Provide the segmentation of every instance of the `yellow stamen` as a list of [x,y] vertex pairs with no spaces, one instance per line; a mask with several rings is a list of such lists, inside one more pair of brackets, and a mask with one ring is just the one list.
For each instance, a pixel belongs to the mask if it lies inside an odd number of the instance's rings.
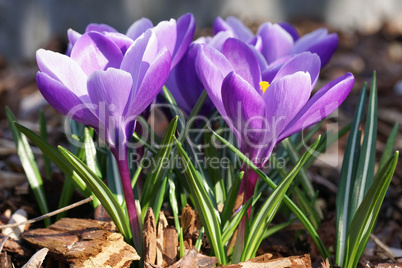
[[259,82],[259,83],[262,89],[263,93],[264,94],[267,89],[270,85],[269,82],[263,81]]

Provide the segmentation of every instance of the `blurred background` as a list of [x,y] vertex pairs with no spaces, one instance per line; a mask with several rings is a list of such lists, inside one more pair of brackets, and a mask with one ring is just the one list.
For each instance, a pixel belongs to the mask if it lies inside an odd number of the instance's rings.
[[255,0],[248,1],[240,0],[204,0],[200,1],[190,0],[51,0],[0,0],[0,54],[7,60],[33,59],[37,49],[46,46],[50,40],[57,37],[65,40],[67,28],[71,28],[83,32],[87,24],[94,22],[109,24],[124,33],[131,23],[142,17],[149,17],[155,24],[161,20],[176,18],[187,12],[192,12],[195,16],[198,29],[210,26],[216,16],[223,16],[234,15],[249,23],[265,21],[273,21],[303,19],[311,19],[325,23],[333,29],[350,32],[369,33],[375,32],[385,25],[391,25],[394,31],[402,33],[402,0]]

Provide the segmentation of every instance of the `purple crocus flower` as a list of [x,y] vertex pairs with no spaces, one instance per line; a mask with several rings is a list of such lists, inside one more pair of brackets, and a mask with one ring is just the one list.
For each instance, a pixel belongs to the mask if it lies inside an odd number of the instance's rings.
[[[86,28],[85,32],[90,32],[92,31],[99,32],[115,42],[117,46],[119,46],[123,54],[131,44],[135,40],[140,36],[148,29],[153,28],[158,40],[158,48],[166,47],[172,56],[171,69],[178,63],[185,53],[193,38],[195,30],[195,21],[194,17],[190,12],[176,19],[172,19],[168,21],[163,21],[154,27],[151,21],[147,18],[142,18],[134,22],[128,29],[126,34],[119,33],[115,28],[105,24],[89,24]],[[81,34],[71,29],[68,30],[69,48],[68,53],[75,44],[76,40],[81,36]]]
[[[221,52],[207,45],[200,46],[196,64],[199,76],[212,101],[235,135],[241,151],[249,157],[257,167],[262,168],[270,156],[275,145],[287,137],[318,122],[338,108],[352,89],[354,82],[353,74],[348,73],[336,79],[323,87],[310,98],[313,89],[317,82],[321,64],[319,56],[309,52],[304,52],[293,57],[278,70],[274,72],[261,70],[255,55],[249,46],[238,39],[230,38],[224,44]],[[241,187],[245,193],[244,202],[252,196],[258,175],[250,169],[246,173],[246,179]]]
[[[228,31],[224,32],[220,32],[212,37],[200,37],[191,44],[183,57],[177,65],[172,70],[166,83],[167,88],[169,89],[175,99],[178,106],[181,109],[188,115],[190,114],[200,96],[205,89],[198,76],[195,64],[200,44],[207,44],[220,51],[223,45],[228,38],[234,37],[232,33]],[[209,116],[215,107],[211,100],[207,97],[200,112],[201,115]],[[265,67],[267,67],[265,59],[263,59],[261,53],[259,58],[261,58]]]
[[228,17],[226,21],[219,17],[215,21],[213,27],[214,34],[223,31],[230,31],[239,39],[246,43],[254,45],[263,55],[269,64],[280,64],[287,60],[292,56],[299,53],[309,51],[319,55],[321,62],[321,66],[325,66],[329,61],[336,49],[338,44],[338,37],[336,33],[328,34],[328,30],[324,28],[318,29],[301,37],[300,38],[295,28],[286,22],[282,22],[275,24],[268,22],[263,23],[258,29],[256,37],[239,19],[232,17]]
[[106,143],[115,157],[118,165],[127,207],[130,225],[133,235],[135,247],[141,252],[141,235],[135,206],[127,160],[127,153],[128,145],[133,133],[137,116],[152,102],[164,84],[170,72],[171,55],[166,47],[160,47],[156,33],[152,29],[148,29],[127,48],[125,54],[115,41],[106,34],[96,31],[90,31],[77,38],[69,56],[41,49],[37,51],[37,62],[40,70],[36,77],[38,88],[48,102],[56,109],[63,114],[86,125],[93,127],[98,134]]

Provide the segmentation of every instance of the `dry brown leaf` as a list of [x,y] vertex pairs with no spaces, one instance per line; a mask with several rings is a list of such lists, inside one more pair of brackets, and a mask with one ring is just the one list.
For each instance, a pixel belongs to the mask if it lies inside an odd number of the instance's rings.
[[[10,239],[11,238],[15,240],[19,240],[20,238],[21,233],[23,232],[25,228],[25,224],[12,228],[6,228],[2,230],[2,234],[6,235],[10,235]],[[14,213],[11,217],[8,223],[9,224],[19,223],[27,221],[27,213],[26,211],[22,209],[18,209],[18,210],[14,212]]]
[[49,250],[50,249],[44,248],[42,248],[42,249],[35,253],[29,260],[22,268],[40,268]]

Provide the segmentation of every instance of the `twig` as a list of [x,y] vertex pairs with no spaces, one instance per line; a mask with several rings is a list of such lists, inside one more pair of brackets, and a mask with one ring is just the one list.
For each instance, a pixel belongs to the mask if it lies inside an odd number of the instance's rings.
[[373,242],[380,248],[384,251],[385,255],[393,261],[396,262],[396,260],[397,256],[390,250],[390,248],[381,241],[375,235],[371,234],[370,233],[370,237]]
[[74,208],[89,202],[93,200],[93,198],[91,195],[90,197],[72,204],[68,206],[62,208],[46,214],[27,221],[18,223],[4,225],[0,226],[0,230],[2,229],[9,228],[13,228],[21,225],[28,224],[43,220],[43,219],[48,218],[63,212]]

